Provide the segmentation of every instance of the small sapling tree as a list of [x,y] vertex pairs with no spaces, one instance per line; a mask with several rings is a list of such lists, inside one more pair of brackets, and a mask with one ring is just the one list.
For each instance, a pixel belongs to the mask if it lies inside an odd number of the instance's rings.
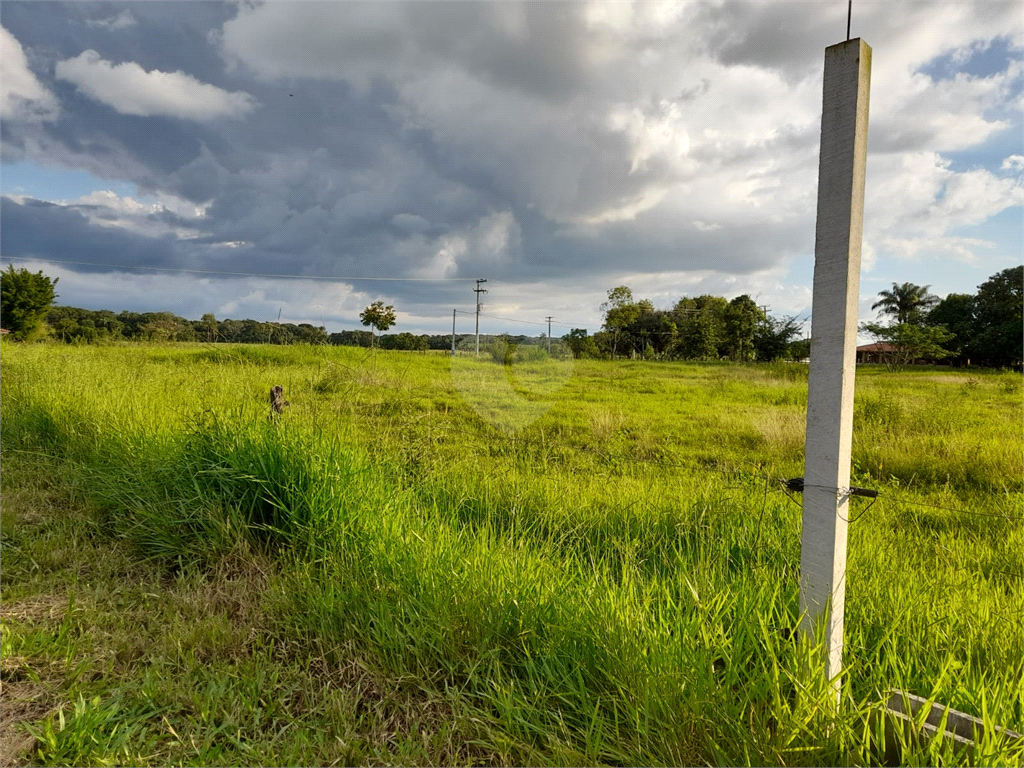
[[376,301],[364,309],[360,316],[360,320],[364,326],[370,326],[378,332],[384,332],[393,326],[396,322],[396,315],[393,305],[389,305],[385,306],[382,301]]

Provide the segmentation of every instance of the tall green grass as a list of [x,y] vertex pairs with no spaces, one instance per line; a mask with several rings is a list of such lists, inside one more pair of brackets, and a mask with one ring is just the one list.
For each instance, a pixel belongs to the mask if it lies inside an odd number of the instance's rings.
[[[829,689],[796,641],[800,508],[767,478],[800,475],[807,369],[791,365],[762,366],[581,362],[550,408],[531,426],[512,435],[492,427],[467,405],[441,357],[344,349],[174,346],[83,348],[6,346],[2,355],[2,450],[43,452],[80,477],[110,531],[169,568],[211,567],[243,537],[287,564],[279,632],[359,651],[415,686],[470,703],[491,749],[508,762],[558,764],[861,764],[872,761],[870,713],[891,687],[925,695],[1019,731],[1022,723],[1022,408],[1019,376],[926,370],[894,375],[873,369],[859,373],[854,457],[858,481],[889,493],[851,527],[842,707],[837,714],[828,707]],[[292,405],[278,422],[269,421],[265,397],[273,384],[282,384]],[[982,757],[991,764],[1019,764],[1021,751],[989,743]],[[954,759],[920,750],[906,753],[910,763]]]

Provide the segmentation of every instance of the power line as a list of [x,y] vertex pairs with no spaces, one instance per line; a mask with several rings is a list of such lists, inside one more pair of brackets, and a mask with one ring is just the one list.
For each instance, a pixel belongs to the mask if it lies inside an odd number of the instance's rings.
[[[506,317],[500,316],[495,316],[483,313],[478,316],[492,319],[496,319],[511,322],[542,326],[546,326],[549,324],[545,322],[532,321]],[[572,328],[576,326],[557,323],[553,323],[551,324],[557,327],[568,328]],[[475,315],[476,313],[463,310],[456,310],[461,313],[468,315]]]
[[234,276],[334,281],[383,281],[406,282],[472,282],[477,278],[450,278],[364,276],[356,277],[287,274],[257,273],[230,271],[200,270],[196,269],[103,263],[56,259],[45,257],[11,257],[12,261],[31,261],[99,267],[128,270],[141,270],[221,276]]
[[[525,324],[535,325],[543,327],[548,326],[550,323],[544,322],[532,321],[513,318],[500,316],[495,316],[483,313],[480,313],[481,317]],[[554,326],[555,327],[572,329],[580,326],[553,322],[549,325]],[[459,311],[465,314],[475,314],[460,310]]]
[[542,326],[546,325],[545,323],[505,317],[499,316],[494,316],[480,313],[482,314],[480,316],[492,319],[497,319],[512,322],[516,322],[526,324]]

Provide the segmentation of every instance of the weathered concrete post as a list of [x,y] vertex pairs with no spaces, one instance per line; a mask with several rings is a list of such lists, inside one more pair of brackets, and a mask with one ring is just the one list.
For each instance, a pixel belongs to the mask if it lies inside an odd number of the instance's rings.
[[835,682],[837,696],[842,660],[855,363],[868,119],[871,48],[858,38],[826,48],[825,56],[812,313],[812,333],[805,452],[800,602],[805,636],[821,632],[827,645],[826,675]]

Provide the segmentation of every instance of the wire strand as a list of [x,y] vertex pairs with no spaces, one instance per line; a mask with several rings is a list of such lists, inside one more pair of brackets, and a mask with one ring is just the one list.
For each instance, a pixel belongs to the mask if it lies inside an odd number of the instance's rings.
[[435,278],[413,277],[369,276],[357,277],[238,272],[234,271],[199,270],[197,269],[104,263],[57,259],[46,257],[10,257],[14,261],[27,262],[38,261],[53,263],[100,267],[127,270],[140,270],[220,276],[234,276],[266,278],[335,281],[339,282],[352,281],[432,282],[473,282],[476,278]]

